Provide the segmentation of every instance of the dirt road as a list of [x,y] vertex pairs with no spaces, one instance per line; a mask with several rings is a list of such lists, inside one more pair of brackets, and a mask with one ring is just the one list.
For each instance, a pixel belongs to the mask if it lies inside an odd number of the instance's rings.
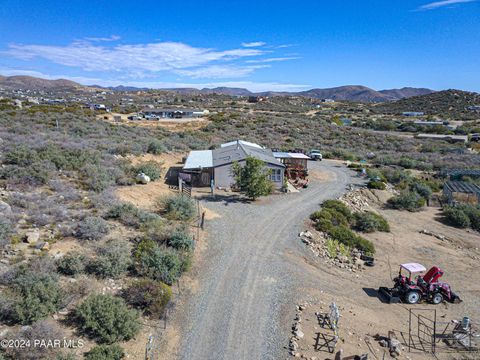
[[310,162],[310,167],[314,172],[323,174],[312,181],[309,188],[297,194],[276,195],[252,204],[219,197],[214,201],[204,199],[204,205],[221,216],[207,224],[208,248],[203,256],[204,261],[198,265],[199,277],[199,290],[182,307],[183,332],[178,358],[191,360],[218,359],[279,359],[285,341],[279,328],[282,309],[294,296],[293,291],[299,284],[295,283],[296,275],[287,258],[289,252],[299,248],[298,232],[302,230],[302,222],[326,199],[339,197],[354,179],[350,171],[333,162],[325,161],[320,163]]

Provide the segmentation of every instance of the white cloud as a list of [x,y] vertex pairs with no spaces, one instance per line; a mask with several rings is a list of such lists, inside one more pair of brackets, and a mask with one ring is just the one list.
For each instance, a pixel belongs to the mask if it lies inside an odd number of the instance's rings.
[[248,60],[245,62],[250,63],[261,63],[280,62],[284,61],[300,59],[300,57],[277,57],[275,58],[269,58],[252,60]]
[[431,10],[443,7],[450,6],[457,4],[474,2],[478,0],[444,0],[442,1],[438,1],[429,3],[419,7],[418,10]]
[[244,47],[260,47],[266,45],[266,43],[262,41],[258,41],[254,42],[245,42],[241,44]]
[[83,39],[85,40],[95,42],[105,42],[116,41],[121,39],[121,37],[117,35],[112,35],[109,37],[87,37]]
[[147,76],[161,71],[174,72],[179,70],[211,65],[216,62],[229,62],[265,54],[265,52],[258,49],[242,48],[219,51],[214,49],[193,47],[187,44],[176,42],[162,42],[142,44],[106,46],[97,45],[84,41],[77,41],[65,46],[11,44],[7,50],[1,53],[23,60],[31,60],[37,58],[42,58],[61,65],[80,68],[86,71],[116,72],[133,76]]
[[268,65],[250,66],[231,66],[213,65],[211,66],[197,68],[190,70],[176,70],[175,73],[193,78],[210,78],[214,79],[219,78],[234,78],[243,77],[252,73],[257,69],[268,67]]

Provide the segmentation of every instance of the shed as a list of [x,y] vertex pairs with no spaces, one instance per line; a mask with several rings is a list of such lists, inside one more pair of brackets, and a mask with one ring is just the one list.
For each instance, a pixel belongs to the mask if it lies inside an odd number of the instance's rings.
[[480,203],[480,186],[476,184],[459,181],[450,181],[445,183],[443,190],[443,194],[448,204],[463,203],[471,204],[475,205]]

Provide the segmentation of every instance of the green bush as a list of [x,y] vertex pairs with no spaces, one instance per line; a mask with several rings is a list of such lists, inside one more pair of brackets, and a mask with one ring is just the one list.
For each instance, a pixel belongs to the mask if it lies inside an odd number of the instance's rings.
[[375,252],[374,245],[368,240],[356,234],[350,229],[347,226],[341,225],[340,226],[336,226],[332,228],[329,232],[329,234],[332,239],[349,247],[354,247],[360,250],[370,254],[374,254]]
[[265,163],[259,159],[248,155],[243,166],[236,162],[232,163],[232,169],[237,187],[250,199],[255,200],[259,197],[268,195],[272,193],[275,187],[269,177],[272,170],[265,167]]
[[157,162],[153,161],[149,161],[140,164],[134,167],[134,171],[137,175],[139,173],[143,173],[149,177],[153,181],[154,181],[160,178],[161,174],[161,167]]
[[130,203],[121,203],[115,205],[109,209],[104,218],[110,219],[114,219],[119,221],[123,224],[127,226],[138,226],[139,222],[139,209]]
[[433,192],[429,185],[425,184],[427,183],[419,182],[414,182],[411,186],[411,190],[417,193],[426,200],[429,200],[431,197]]
[[327,232],[334,226],[343,225],[347,226],[349,224],[348,220],[343,213],[337,211],[333,208],[325,208],[321,210],[313,213],[310,217],[315,223],[315,228],[320,231]]
[[192,236],[184,229],[176,229],[171,235],[169,239],[168,240],[168,245],[178,250],[192,250],[194,246],[194,242]]
[[107,169],[106,167],[92,164],[88,164],[82,168],[81,171],[83,182],[88,190],[91,190],[97,192],[101,192],[111,186],[115,185],[115,178],[112,173],[111,169]]
[[390,228],[387,220],[380,215],[372,212],[366,211],[368,212],[363,212],[355,213],[355,228],[360,231],[367,232],[372,232],[376,231],[389,232]]
[[143,222],[140,227],[140,230],[145,233],[146,238],[150,239],[158,243],[163,243],[167,241],[169,237],[169,229],[167,225],[165,220],[158,218],[159,219],[154,219]]
[[75,318],[80,330],[101,343],[111,344],[118,341],[125,341],[134,337],[140,329],[139,318],[137,311],[128,308],[123,299],[110,295],[91,295],[82,303],[75,308]]
[[159,318],[164,312],[165,308],[171,299],[172,295],[171,287],[161,282],[150,279],[141,279],[135,281],[123,292],[123,296],[126,302],[131,305],[142,310],[148,315],[152,315]]
[[11,286],[16,300],[14,307],[15,320],[23,324],[30,324],[38,320],[45,318],[58,310],[64,295],[62,290],[58,282],[58,278],[54,275],[49,273],[37,272],[25,270],[19,273]]
[[460,208],[468,217],[470,221],[470,226],[474,229],[478,231],[480,231],[480,207],[479,205],[475,206],[471,205],[461,205]]
[[425,199],[417,193],[412,191],[404,191],[400,193],[400,194],[389,199],[388,202],[392,208],[402,210],[407,210],[413,212],[420,210],[425,204]]
[[3,218],[0,218],[0,248],[1,248],[10,243],[10,236],[12,233],[12,227],[10,222]]
[[85,354],[85,360],[119,360],[124,359],[125,355],[123,349],[117,344],[108,345],[102,344],[103,345],[98,345],[92,348],[89,352]]
[[148,145],[147,149],[147,153],[158,155],[159,154],[165,153],[167,150],[167,149],[164,144],[160,141],[156,140],[152,140]]
[[68,276],[75,276],[84,273],[87,265],[88,260],[86,256],[80,253],[76,252],[71,252],[57,260],[56,265],[57,263],[57,270],[61,273]]
[[88,271],[100,277],[107,278],[117,278],[126,272],[132,263],[131,257],[131,253],[129,245],[126,241],[117,240],[116,238],[108,241],[102,246],[98,247],[97,252],[98,254],[96,258],[92,260],[88,266]]
[[386,189],[386,185],[384,182],[377,180],[373,180],[373,179],[368,182],[367,187],[370,189],[384,190]]
[[467,228],[471,225],[469,217],[465,213],[462,209],[454,207],[449,207],[443,210],[443,214],[448,222],[452,225],[461,228]]
[[346,204],[339,200],[327,200],[322,203],[322,208],[327,209],[332,209],[340,213],[349,221],[352,219],[352,215],[351,211]]
[[184,195],[176,195],[172,196],[161,197],[157,201],[157,205],[161,211],[165,212],[167,218],[174,220],[184,220],[184,221],[192,219],[196,213],[195,204],[193,200],[189,197]]
[[107,222],[103,219],[99,217],[93,216],[88,216],[81,221],[78,225],[77,230],[77,236],[82,239],[89,240],[99,240],[109,232],[109,226]]
[[182,259],[178,253],[156,245],[151,247],[146,247],[143,251],[139,252],[137,251],[135,255],[137,259],[137,272],[142,276],[148,277],[152,279],[159,280],[169,285],[173,284],[180,276],[182,271]]

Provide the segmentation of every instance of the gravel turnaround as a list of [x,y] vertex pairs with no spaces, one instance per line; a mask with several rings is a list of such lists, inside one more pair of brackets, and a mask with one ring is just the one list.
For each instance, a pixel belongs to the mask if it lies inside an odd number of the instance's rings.
[[300,242],[298,236],[304,221],[324,200],[338,197],[347,190],[348,183],[356,182],[351,171],[333,162],[309,162],[310,169],[328,171],[331,175],[329,180],[320,182],[313,180],[308,188],[298,193],[275,195],[250,204],[239,201],[226,201],[220,198],[202,201],[206,207],[218,213],[220,217],[208,222],[206,226],[208,247],[199,271],[199,291],[184,304],[186,323],[182,324],[183,329],[179,358],[187,360],[240,359],[281,359],[285,353],[286,335],[282,333],[281,318],[282,306],[294,306],[293,299],[299,276],[286,257],[289,251],[300,251]]

